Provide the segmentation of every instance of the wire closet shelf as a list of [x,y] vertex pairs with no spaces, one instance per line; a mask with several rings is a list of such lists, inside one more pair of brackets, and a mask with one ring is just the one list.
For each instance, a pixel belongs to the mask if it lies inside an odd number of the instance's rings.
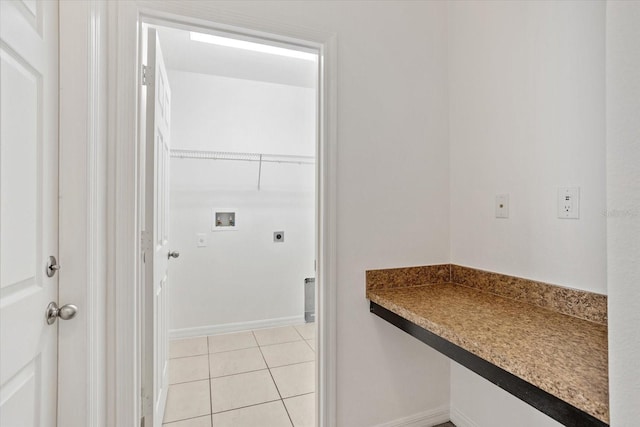
[[211,160],[221,160],[240,161],[266,163],[301,164],[315,165],[315,157],[311,156],[279,155],[275,154],[253,153],[242,153],[228,152],[172,149],[171,154],[172,158],[198,159]]
[[239,153],[229,152],[207,151],[194,150],[172,149],[170,154],[172,158],[191,159],[216,160],[238,161],[253,162],[258,162],[258,170],[257,189],[261,190],[262,163],[268,163],[292,164],[305,165],[315,165],[315,157],[311,156],[278,155],[274,154],[254,153]]

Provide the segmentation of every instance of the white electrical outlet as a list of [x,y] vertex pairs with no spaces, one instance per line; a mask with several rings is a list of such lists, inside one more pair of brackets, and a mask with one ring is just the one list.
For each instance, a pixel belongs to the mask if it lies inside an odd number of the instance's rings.
[[580,193],[580,187],[560,187],[558,190],[558,218],[565,219],[579,219]]
[[496,195],[495,204],[495,218],[509,218],[509,195],[507,194]]
[[197,247],[205,247],[207,246],[207,242],[206,235],[205,233],[197,233],[196,235],[196,239]]

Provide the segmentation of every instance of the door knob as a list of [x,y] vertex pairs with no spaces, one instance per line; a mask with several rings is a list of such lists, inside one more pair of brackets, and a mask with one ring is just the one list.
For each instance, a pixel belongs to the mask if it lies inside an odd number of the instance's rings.
[[75,317],[77,313],[77,306],[71,304],[67,304],[60,307],[54,302],[50,302],[46,310],[46,314],[47,324],[52,325],[59,317],[63,320],[69,320]]
[[168,253],[168,258],[178,258],[180,255],[181,254],[177,251],[172,251]]

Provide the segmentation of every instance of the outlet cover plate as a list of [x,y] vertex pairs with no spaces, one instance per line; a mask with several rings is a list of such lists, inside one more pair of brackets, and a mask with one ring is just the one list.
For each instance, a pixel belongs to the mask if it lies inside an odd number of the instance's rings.
[[558,187],[558,218],[563,219],[579,219],[580,201],[580,187]]

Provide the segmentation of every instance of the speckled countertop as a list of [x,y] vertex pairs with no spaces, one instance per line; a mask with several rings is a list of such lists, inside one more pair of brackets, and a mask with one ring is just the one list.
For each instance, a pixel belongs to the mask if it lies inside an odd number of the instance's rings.
[[607,325],[584,320],[537,306],[451,283],[441,283],[429,285],[387,289],[370,289],[367,296],[370,300],[503,369],[605,422],[609,422],[608,394]]

